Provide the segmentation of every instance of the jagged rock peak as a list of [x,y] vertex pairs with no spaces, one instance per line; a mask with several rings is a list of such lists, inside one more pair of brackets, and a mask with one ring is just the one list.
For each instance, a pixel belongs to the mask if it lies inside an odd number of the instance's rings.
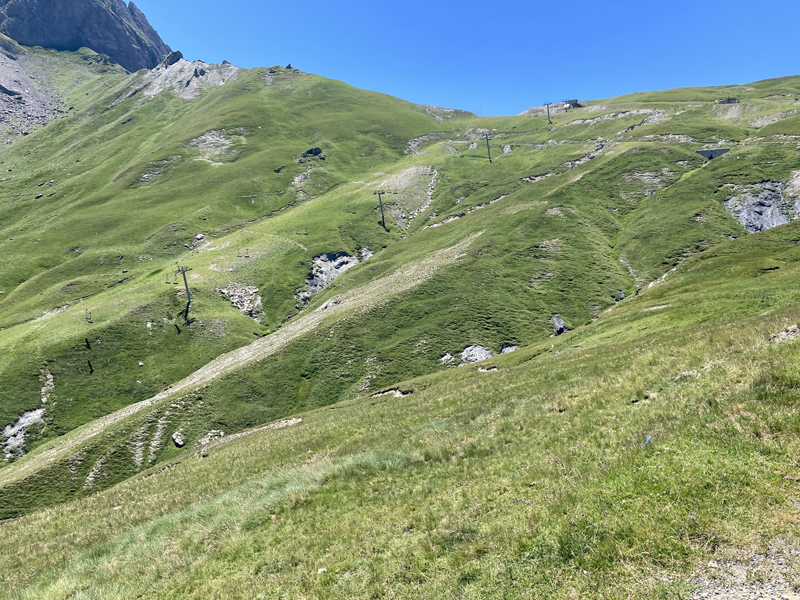
[[175,64],[184,58],[183,54],[179,51],[172,51],[164,58],[160,65],[160,66],[167,67],[171,66]]
[[154,68],[171,52],[139,8],[132,2],[126,5],[122,0],[0,0],[0,31],[20,44],[72,51],[85,47],[108,56],[115,62],[129,71]]

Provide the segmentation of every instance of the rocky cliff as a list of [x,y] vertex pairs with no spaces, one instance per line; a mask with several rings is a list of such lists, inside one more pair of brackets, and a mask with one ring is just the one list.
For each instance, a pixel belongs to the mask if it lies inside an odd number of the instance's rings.
[[121,0],[0,0],[0,31],[23,45],[73,51],[85,46],[108,56],[114,61],[129,71],[155,67],[170,51],[144,15],[132,1],[127,5]]

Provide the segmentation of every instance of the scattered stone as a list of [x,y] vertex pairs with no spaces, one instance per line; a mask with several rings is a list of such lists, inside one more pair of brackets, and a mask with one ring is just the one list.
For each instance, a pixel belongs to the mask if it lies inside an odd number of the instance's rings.
[[377,183],[380,189],[389,189],[397,192],[387,204],[384,198],[385,209],[398,226],[404,229],[408,228],[410,222],[428,209],[431,205],[439,174],[436,168],[432,166],[415,166],[405,168]]
[[771,125],[791,116],[798,114],[799,110],[790,110],[792,111],[782,112],[756,118],[749,121],[750,126],[759,128]]
[[[663,134],[659,135],[648,135],[641,138],[642,140],[654,142],[675,143],[693,143],[696,141],[689,136],[684,134]],[[679,161],[677,164],[684,167],[688,167],[688,162],[684,161]]]
[[698,372],[692,371],[687,371],[680,373],[680,375],[674,379],[676,380],[674,381],[680,381],[678,380],[685,379],[698,378],[699,376]]
[[234,156],[236,153],[236,149],[232,147],[234,142],[228,138],[225,130],[213,130],[205,133],[201,136],[190,141],[187,145],[188,148],[198,151],[200,155],[199,160],[207,162],[213,166],[221,166],[224,164],[218,161],[220,158]]
[[436,106],[428,105],[422,105],[426,110],[427,113],[435,118],[437,121],[442,122],[446,119],[454,118],[459,114],[465,114],[461,111],[458,111],[453,109],[449,109]]
[[520,347],[515,345],[511,345],[507,346],[503,346],[500,353],[502,355],[510,353],[517,351]]
[[385,396],[393,396],[396,398],[403,398],[413,394],[414,393],[410,391],[404,392],[398,389],[393,389],[387,391],[374,394],[370,397],[377,398]]
[[181,155],[174,155],[164,159],[156,161],[149,164],[139,178],[137,183],[149,183],[176,165],[181,159]]
[[[482,209],[501,201],[507,197],[507,195],[502,195],[491,201],[479,204],[466,209],[459,214],[451,215],[438,222],[424,227],[423,230],[431,228],[437,228],[460,219],[474,212]],[[438,215],[434,210],[434,213],[430,215],[429,219],[433,219]]]
[[411,139],[407,144],[405,152],[406,155],[415,155],[421,153],[423,147],[440,140],[444,138],[446,135],[442,132],[435,132]]
[[242,284],[234,283],[216,290],[232,303],[231,304],[243,313],[259,323],[263,317],[262,302],[260,294],[258,296],[259,288]]
[[669,168],[663,168],[660,173],[647,171],[641,172],[635,172],[623,173],[622,177],[628,184],[634,181],[638,181],[645,184],[655,186],[660,189],[666,181],[670,181],[676,178],[674,174]]
[[337,299],[331,299],[327,301],[320,307],[320,309],[318,310],[324,311],[334,307],[342,304],[341,300]]
[[[125,90],[114,100],[113,105],[118,104],[137,94],[141,93],[148,97],[154,97],[167,91],[171,91],[185,100],[192,100],[198,98],[204,90],[220,86],[237,79],[240,69],[229,63],[208,64],[201,61],[190,62],[181,58],[174,63],[169,65],[161,64],[136,81],[132,81]],[[199,76],[201,72],[205,74]]]
[[[246,431],[235,434],[225,437],[223,432],[216,430],[211,432],[198,443],[202,447],[195,456],[204,457],[208,451],[223,444],[266,431],[273,431],[282,429],[302,423],[302,418],[298,417],[291,418]],[[204,442],[204,440],[213,433],[214,435],[211,440]]]
[[140,367],[144,367],[144,363],[140,361],[139,360],[138,366]]
[[[647,124],[666,121],[670,118],[665,111],[656,109],[637,109],[631,111],[612,113],[600,116],[593,119],[581,119],[569,122],[564,126],[579,125],[592,125],[607,121],[612,121],[623,118],[646,116],[642,124]],[[553,114],[553,109],[551,106],[550,110]]]
[[659,306],[655,306],[643,309],[642,310],[641,312],[651,312],[663,310],[670,307],[672,305],[657,305]]
[[197,445],[202,446],[208,444],[225,436],[224,431],[220,430],[211,430],[197,442]]
[[98,459],[93,466],[86,478],[83,486],[83,490],[88,490],[92,489],[97,480],[103,476],[103,470],[109,456],[116,449],[112,448]]
[[800,600],[800,595],[796,587],[796,575],[800,566],[800,551],[790,543],[779,539],[772,542],[763,554],[746,555],[743,553],[734,560],[710,560],[694,577],[692,583],[696,589],[690,600]]
[[308,180],[311,175],[312,169],[313,168],[309,167],[308,171],[300,173],[294,177],[291,185],[294,187],[298,187],[303,184],[307,180]]
[[450,364],[454,361],[454,357],[448,352],[439,360],[443,364]]
[[781,332],[774,334],[770,337],[770,342],[779,344],[788,341],[792,341],[800,337],[800,329],[797,325],[793,325]]
[[42,383],[42,387],[40,391],[41,399],[43,405],[46,405],[54,391],[55,387],[54,382],[54,377],[46,367],[42,372],[40,378]]

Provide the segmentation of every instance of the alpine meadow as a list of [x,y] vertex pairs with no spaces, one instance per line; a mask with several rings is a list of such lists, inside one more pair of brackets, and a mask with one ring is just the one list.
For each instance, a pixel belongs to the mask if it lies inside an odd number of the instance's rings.
[[[0,0],[0,185],[0,597],[12,600],[269,598],[800,599],[800,76],[719,87],[675,89],[533,107],[514,117],[482,117],[456,109],[423,106],[282,65],[244,70],[230,63],[190,62],[164,44],[136,6],[109,0],[81,0],[99,31],[87,30],[75,48],[37,36],[34,15],[49,2]],[[124,53],[107,39],[112,22]]]

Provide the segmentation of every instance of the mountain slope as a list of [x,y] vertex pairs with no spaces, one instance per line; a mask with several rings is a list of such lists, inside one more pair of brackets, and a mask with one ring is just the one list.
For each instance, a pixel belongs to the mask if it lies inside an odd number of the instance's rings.
[[[797,393],[797,323],[798,225],[794,224],[726,243],[685,261],[667,280],[624,301],[592,325],[488,362],[402,383],[406,396],[361,397],[211,444],[146,471],[136,479],[77,502],[0,524],[4,538],[0,584],[8,598],[57,598],[72,593],[123,598],[292,597],[447,597],[618,598],[690,597],[700,572],[709,578],[703,593],[729,593],[728,569],[746,578],[734,588],[745,597],[792,597],[797,587],[797,470],[798,430]],[[142,554],[160,557],[143,565]]]
[[[242,69],[182,61],[143,74],[103,73],[100,83],[65,98],[73,112],[14,144],[1,159],[11,170],[2,185],[3,264],[0,280],[2,419],[7,424],[4,448],[9,459],[34,451],[0,474],[19,491],[5,508],[9,516],[112,485],[146,467],[185,452],[169,440],[177,430],[188,447],[216,431],[229,434],[303,410],[390,388],[404,380],[533,343],[597,319],[607,309],[694,254],[747,232],[724,208],[730,198],[768,180],[783,187],[790,218],[798,160],[791,132],[794,97],[774,94],[798,84],[795,78],[707,92],[709,96],[740,94],[739,112],[693,99],[697,91],[665,92],[661,102],[602,101],[576,112],[557,115],[552,126],[539,116],[483,120],[468,114],[419,106],[288,69]],[[363,311],[332,312],[318,332],[308,332],[245,368],[230,368],[199,395],[173,392],[53,463],[36,458],[66,433],[122,408],[156,397],[220,355],[251,343],[254,337],[281,338],[285,323],[321,308],[335,296],[354,292],[467,239],[476,239],[462,258]],[[726,143],[736,150],[709,164],[694,151]],[[186,319],[186,298],[175,269],[186,264],[193,301]],[[387,229],[382,229],[375,191],[395,192],[384,196]],[[487,160],[482,134],[491,133],[493,163]]]
[[76,51],[82,48],[89,48],[100,54],[104,54],[129,71],[153,68],[170,53],[170,48],[164,43],[143,14],[132,1],[127,5],[121,0],[0,0],[0,31],[22,45],[41,47],[64,51]]

